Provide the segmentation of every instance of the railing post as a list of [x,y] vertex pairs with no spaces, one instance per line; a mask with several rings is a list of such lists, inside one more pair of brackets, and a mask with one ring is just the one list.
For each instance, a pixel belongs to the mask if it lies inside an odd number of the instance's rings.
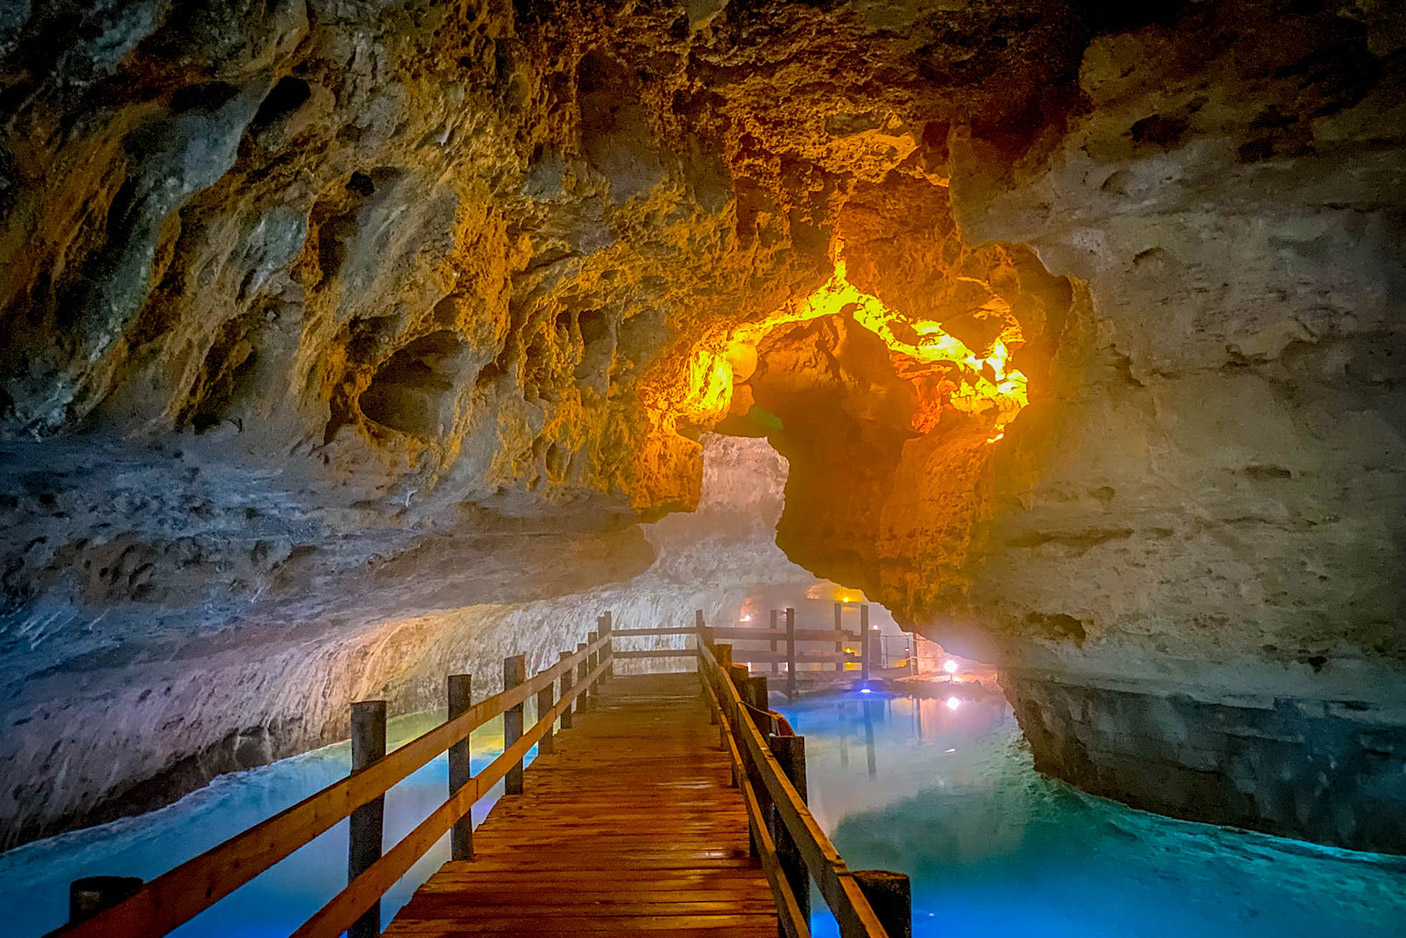
[[794,608],[788,607],[786,611],[787,651],[787,666],[788,670],[786,694],[789,700],[794,700],[797,695],[797,674],[795,612]]
[[613,667],[613,612],[607,611],[598,618],[599,633],[607,639],[602,652],[602,661],[607,662],[607,667],[602,676],[602,681],[613,678],[614,674]]
[[[775,637],[779,629],[778,616],[780,612],[776,609],[771,609],[769,613],[769,630],[771,634],[771,639],[769,643],[769,650],[774,653],[778,650],[778,645]],[[771,664],[771,671],[778,674],[780,670],[780,662],[773,660]]]
[[[593,709],[599,702],[598,694],[600,681],[593,679],[586,691],[586,695],[590,698],[590,704]],[[599,664],[600,651],[594,650],[589,653],[587,660],[588,666],[588,673],[594,673]],[[594,631],[588,634],[588,645],[595,645],[599,638],[599,633]]]
[[[769,710],[769,698],[768,679],[766,675],[749,675],[743,685],[739,688],[744,700],[754,709],[765,712]],[[768,726],[759,727],[764,733],[768,731]]]
[[[772,836],[777,848],[778,861],[788,880],[800,909],[803,921],[809,924],[811,912],[809,874],[796,844],[773,806],[767,813]],[[768,744],[781,769],[797,791],[802,802],[808,802],[808,791],[805,750],[805,738],[801,736],[769,736]]]
[[[524,703],[519,703],[504,711],[503,719],[505,752],[522,738],[523,733]],[[504,658],[504,691],[509,690],[522,684],[526,679],[525,657],[522,653]],[[508,770],[504,779],[504,794],[514,795],[523,793],[523,759],[518,759]]]
[[883,870],[853,871],[854,878],[889,938],[911,938],[912,909],[910,876],[902,873]]
[[[548,715],[554,704],[554,685],[550,682],[537,693],[537,718],[540,722]],[[552,720],[547,726],[537,745],[538,755],[554,753],[554,728],[555,720]]]
[[[843,608],[843,604],[837,601],[834,605],[834,629],[837,634],[834,649],[837,655],[842,655],[844,651],[844,643],[843,638],[838,635],[843,631],[843,620],[842,616]],[[838,672],[842,672],[844,668],[844,662],[842,659],[836,661],[834,670]]]
[[[576,685],[585,684],[589,671],[588,658],[584,656],[577,666]],[[584,690],[576,697],[575,709],[578,714],[583,713],[589,708],[588,695]],[[576,650],[578,654],[583,654],[588,646],[584,643],[577,643]]]
[[729,676],[733,684],[744,703],[748,700],[747,682],[750,677],[750,670],[744,665],[733,664],[728,667]]
[[[560,699],[565,700],[569,697],[572,688],[573,676],[572,669],[569,667],[564,669],[560,682]],[[564,708],[560,718],[560,726],[562,730],[572,729],[573,725],[573,707],[568,705]],[[572,652],[565,650],[559,654],[559,660],[564,661],[572,656]]]
[[720,669],[724,675],[729,675],[733,666],[733,646],[729,643],[715,643],[713,646],[714,657]]
[[[384,699],[354,702],[351,709],[351,768],[353,773],[364,770],[385,756],[387,741],[387,703]],[[349,829],[348,880],[349,884],[370,867],[382,854],[384,807],[384,793],[355,809],[351,815]],[[347,931],[348,938],[373,938],[380,934],[380,900],[378,897],[367,910]]]
[[69,892],[69,925],[80,923],[125,900],[140,890],[144,883],[142,878],[110,875],[98,875],[71,880]]
[[[452,745],[448,750],[449,792],[451,796],[470,781],[470,753],[469,736],[463,740]],[[471,700],[471,676],[467,674],[448,675],[447,687],[448,718],[452,720],[462,715],[469,709]],[[451,860],[469,860],[473,858],[472,827],[472,804],[451,828]]]
[[870,679],[872,654],[868,610],[867,604],[860,604],[860,641],[861,663],[861,680],[867,686]]

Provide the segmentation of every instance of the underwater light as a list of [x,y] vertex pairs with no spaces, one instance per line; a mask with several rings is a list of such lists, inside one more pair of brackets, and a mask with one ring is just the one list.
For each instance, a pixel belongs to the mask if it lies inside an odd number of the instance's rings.
[[946,703],[947,709],[955,711],[960,707],[961,703],[960,699],[954,696],[947,698]]

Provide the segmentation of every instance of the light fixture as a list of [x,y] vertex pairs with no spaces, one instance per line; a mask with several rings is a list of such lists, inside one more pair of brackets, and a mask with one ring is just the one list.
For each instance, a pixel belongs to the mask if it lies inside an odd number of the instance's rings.
[[947,709],[955,711],[960,707],[961,703],[960,699],[954,696],[947,698],[946,703]]
[[750,622],[753,618],[748,614],[744,614],[740,617],[740,621],[745,622]]
[[948,658],[942,665],[944,671],[945,671],[949,674],[955,674],[959,667],[957,661]]
[[862,687],[859,692],[863,694],[868,694],[872,693],[872,689],[867,687]]

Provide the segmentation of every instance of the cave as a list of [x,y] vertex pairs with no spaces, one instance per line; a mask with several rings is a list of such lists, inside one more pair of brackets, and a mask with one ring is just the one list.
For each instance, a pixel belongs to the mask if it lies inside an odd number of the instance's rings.
[[[812,656],[850,690],[795,691],[775,712],[815,731],[810,805],[838,847],[891,869],[946,867],[943,906],[975,927],[1041,928],[1065,914],[1087,934],[1402,934],[1406,925],[1406,350],[1406,6],[1362,0],[1181,0],[1125,6],[1062,0],[706,0],[469,2],[54,0],[0,10],[0,874],[49,897],[16,926],[34,937],[63,925],[71,878],[123,871],[112,843],[159,839],[173,814],[252,780],[314,776],[352,733],[352,705],[383,699],[393,721],[446,713],[445,676],[472,673],[475,700],[512,688],[505,655],[548,669],[604,627],[776,630],[750,667],[780,693],[800,667],[784,631],[860,630]],[[1113,887],[1049,886],[1047,918],[971,898],[1071,863],[1074,843],[1129,897],[1159,876],[1152,855],[1200,856],[1252,896],[1138,932],[1116,917]],[[964,793],[950,754],[996,791],[1036,793],[1063,821]],[[894,764],[888,803],[860,798],[849,747]],[[215,907],[183,934],[235,935],[242,920]],[[936,934],[917,912],[938,894],[913,872],[913,934]],[[1148,848],[1138,855],[1083,836],[1094,822]],[[1304,906],[1256,890],[1275,878],[1297,889]],[[647,678],[627,655],[609,676]],[[869,679],[900,659],[915,675]]]

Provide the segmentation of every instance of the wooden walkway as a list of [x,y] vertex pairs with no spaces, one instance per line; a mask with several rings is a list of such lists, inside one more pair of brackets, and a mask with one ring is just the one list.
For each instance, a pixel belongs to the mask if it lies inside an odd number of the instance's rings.
[[390,938],[489,935],[537,936],[658,934],[678,938],[776,938],[777,918],[772,892],[759,861],[749,858],[748,818],[740,790],[730,786],[730,763],[692,673],[617,677],[605,683],[592,709],[576,716],[574,728],[555,736],[555,753],[538,757],[525,773],[524,794],[502,797],[474,833],[475,859],[447,863],[422,886],[383,933]]

